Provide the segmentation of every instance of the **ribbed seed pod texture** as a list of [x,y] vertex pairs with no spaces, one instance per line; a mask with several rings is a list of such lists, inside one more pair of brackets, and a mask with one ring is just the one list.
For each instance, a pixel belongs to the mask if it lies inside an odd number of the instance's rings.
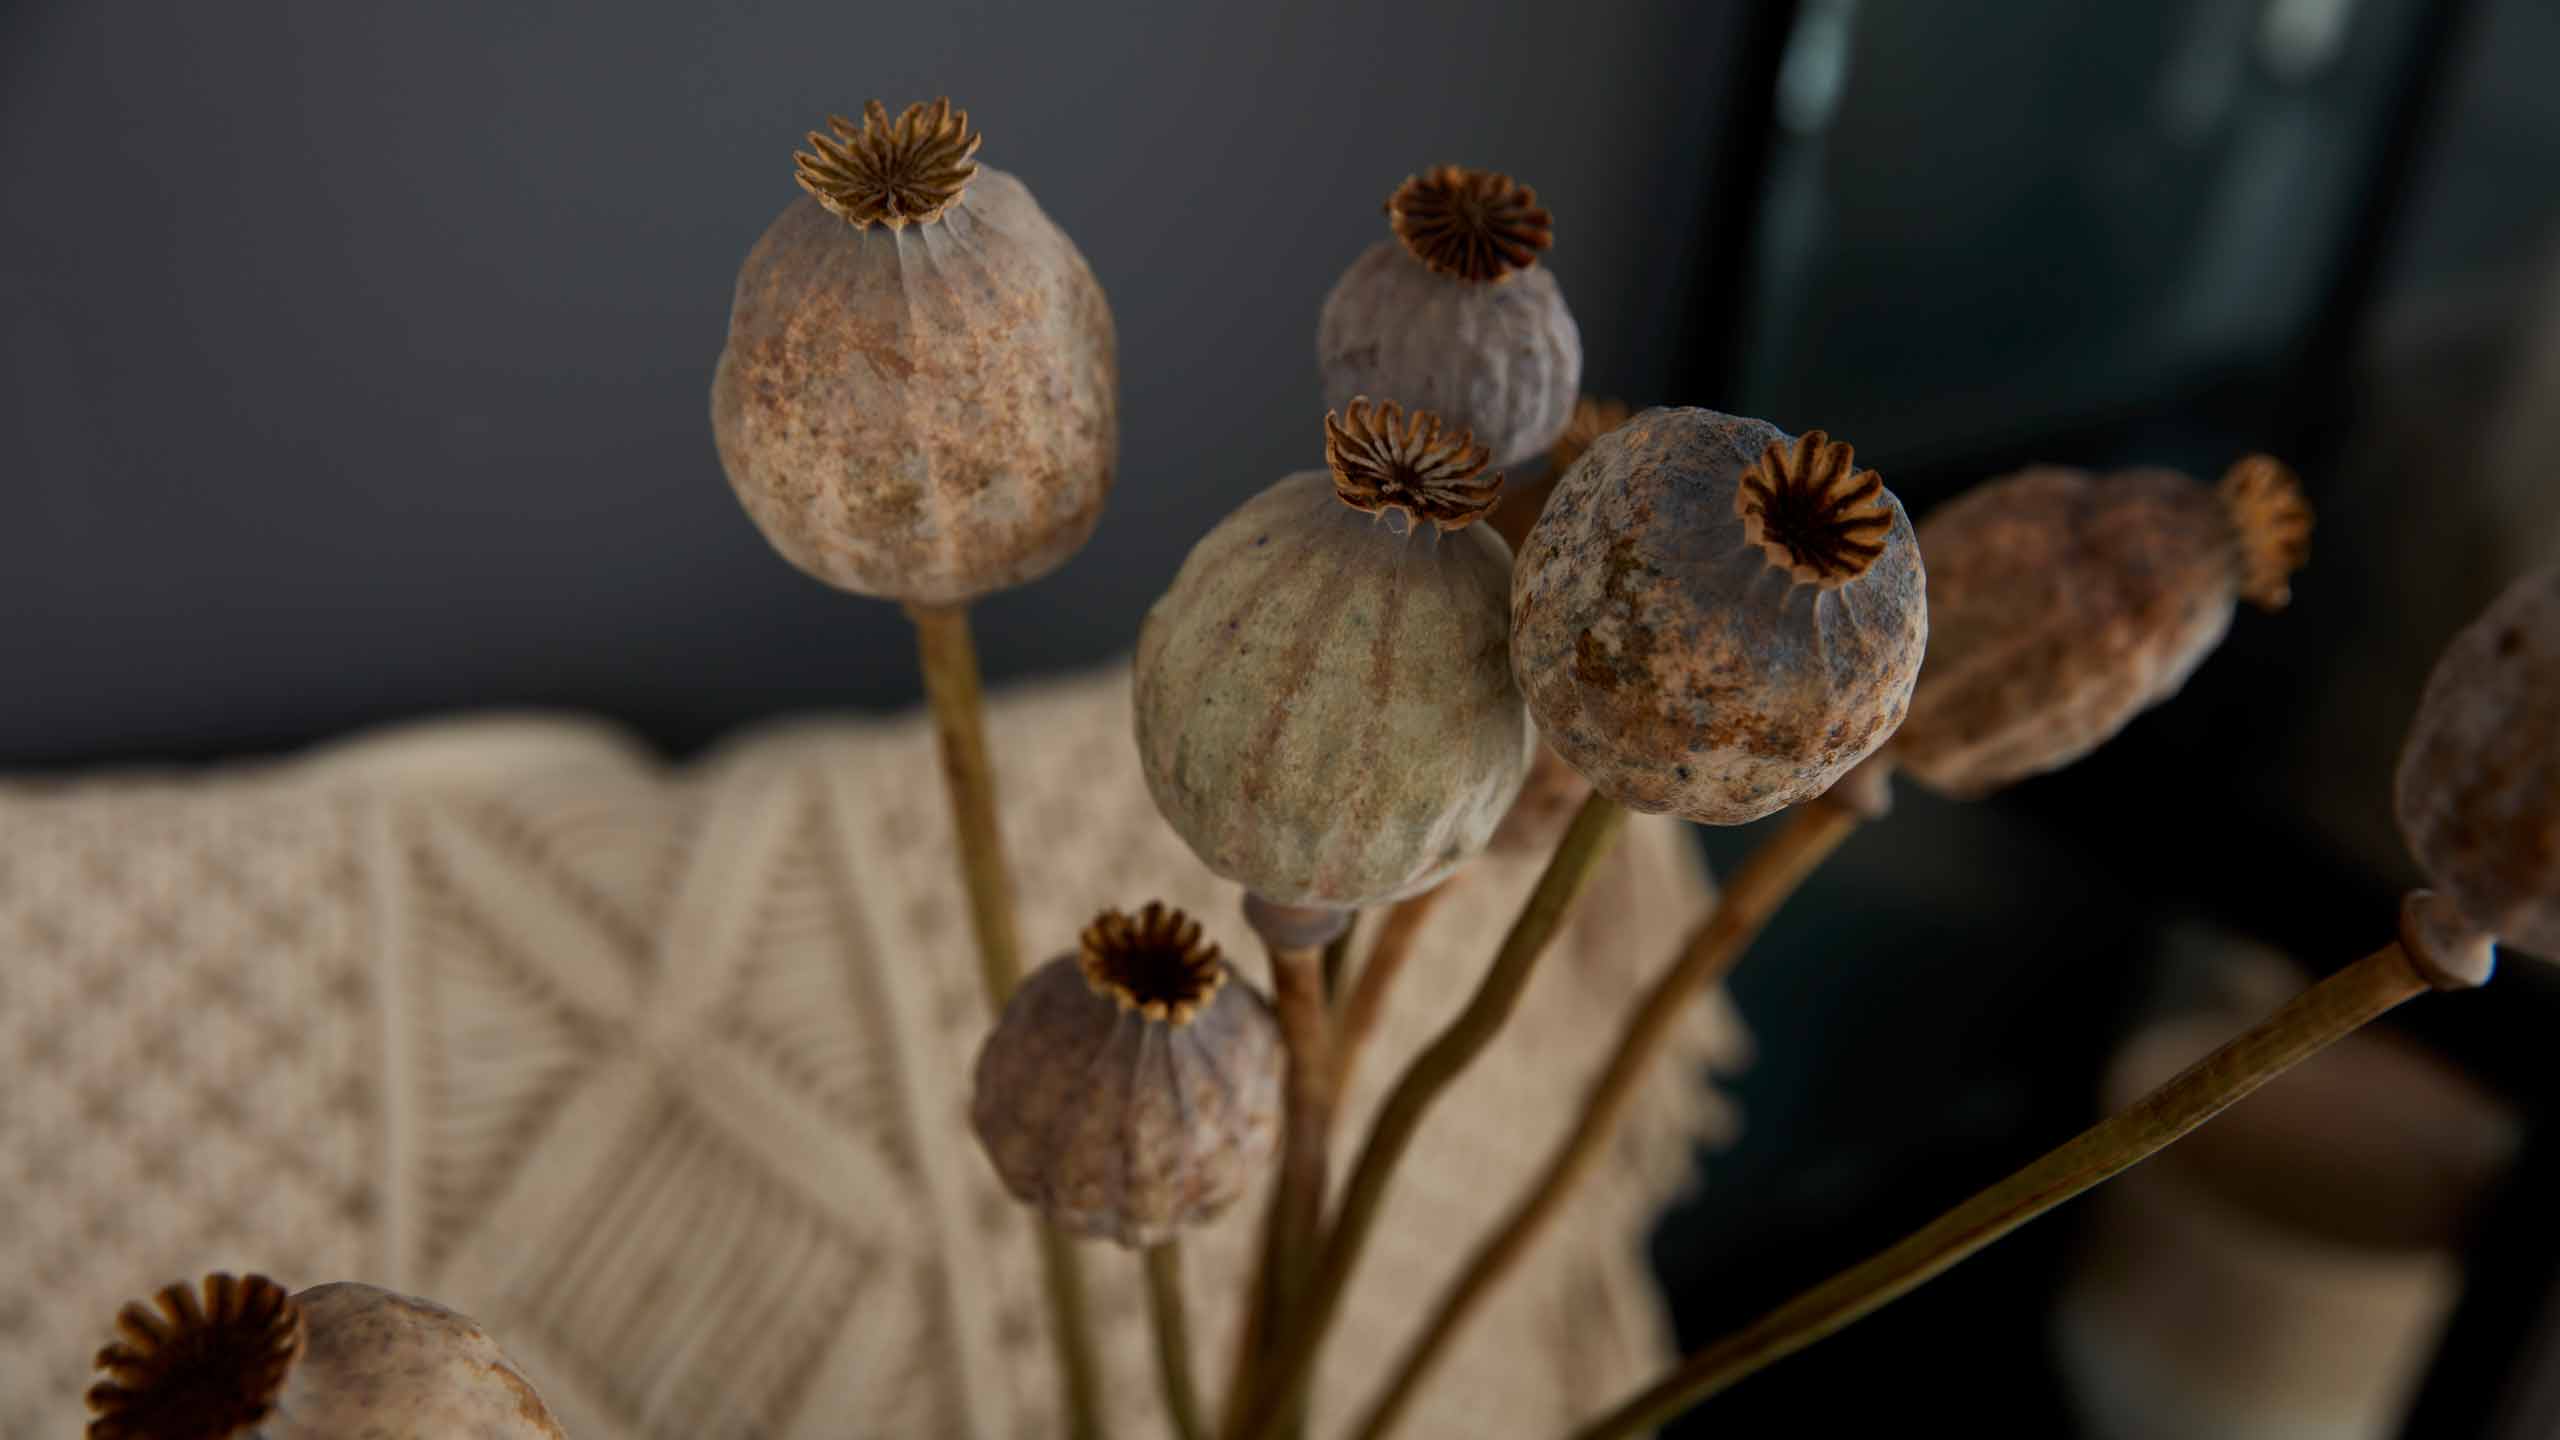
[[986,167],[935,220],[858,228],[806,195],[792,204],[755,245],[738,279],[729,334],[713,382],[713,420],[720,459],[741,502],[773,547],[802,571],[846,591],[925,604],[953,604],[1034,579],[1056,568],[1088,539],[1099,518],[1116,465],[1116,362],[1112,321],[1103,293],[1081,254],[1015,177]]
[[972,1125],[1007,1190],[1071,1232],[1137,1247],[1159,1244],[1215,1216],[1246,1191],[1267,1165],[1279,1135],[1282,1073],[1280,1034],[1267,1002],[1229,968],[1213,997],[1182,1022],[1152,1018],[1096,991],[1073,954],[1044,963],[1016,989],[976,1062]]
[[1197,545],[1140,630],[1135,683],[1137,737],[1144,772],[1159,809],[1210,869],[1275,902],[1351,908],[1425,890],[1484,847],[1525,777],[1533,735],[1507,660],[1509,551],[1483,524],[1446,530],[1349,509],[1328,473],[1312,470],[1287,477],[1231,514]]
[[1554,444],[1574,410],[1583,361],[1580,334],[1552,271],[1536,266],[1494,283],[1475,282],[1433,272],[1391,238],[1365,250],[1330,291],[1319,314],[1318,367],[1327,407],[1340,409],[1364,394],[1436,413],[1489,448],[1495,466],[1520,465]]

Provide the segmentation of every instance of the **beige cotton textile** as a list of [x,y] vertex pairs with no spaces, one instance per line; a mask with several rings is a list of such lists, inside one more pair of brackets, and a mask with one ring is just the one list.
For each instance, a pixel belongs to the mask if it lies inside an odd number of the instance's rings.
[[[915,716],[763,728],[686,767],[663,766],[605,725],[544,717],[450,720],[359,740],[289,761],[185,774],[0,782],[0,1438],[77,1434],[90,1357],[121,1301],[206,1269],[261,1270],[292,1286],[355,1278],[435,1297],[499,1334],[579,1440],[674,1437],[1046,1436],[1057,1432],[1034,1245],[967,1131],[968,1074],[985,1023],[929,727]],[[1405,1165],[1331,1356],[1316,1411],[1321,1434],[1369,1396],[1430,1295],[1559,1131],[1629,999],[1709,898],[1682,829],[1640,819],[1500,1043],[1436,1114]],[[1701,1071],[1741,1060],[1746,1038],[1720,998],[1696,1009],[1603,1173],[1440,1372],[1409,1435],[1543,1434],[1619,1395],[1665,1357],[1668,1330],[1642,1261],[1647,1225],[1731,1117]],[[1058,953],[1097,908],[1161,898],[1194,911],[1257,984],[1266,977],[1230,887],[1203,871],[1150,808],[1131,739],[1125,669],[1000,696],[991,719],[1029,955]],[[1491,858],[1467,872],[1431,921],[1350,1102],[1345,1135],[1356,1138],[1394,1072],[1456,1008],[1535,875],[1533,859]],[[1164,1435],[1134,1256],[1085,1246],[1110,1400],[1124,1436]],[[1187,1248],[1202,1375],[1224,1376],[1258,1201],[1206,1229]]]

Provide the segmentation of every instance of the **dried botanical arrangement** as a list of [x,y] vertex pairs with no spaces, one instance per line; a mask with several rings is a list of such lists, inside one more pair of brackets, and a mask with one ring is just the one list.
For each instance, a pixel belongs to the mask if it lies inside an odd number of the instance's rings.
[[[1544,953],[1632,811],[1732,826],[1786,812],[1639,998],[1569,1130],[1428,1312],[1351,1433],[1380,1440],[1420,1403],[1434,1368],[1606,1150],[1687,1005],[1733,969],[1765,922],[1851,832],[1887,817],[1894,776],[1964,799],[2073,762],[2178,690],[2226,634],[2240,600],[2277,610],[2307,552],[2310,510],[2282,464],[2250,455],[2210,488],[2175,472],[2032,470],[1987,482],[1914,525],[1881,477],[1832,436],[1694,408],[1629,409],[1581,396],[1581,338],[1543,255],[1554,218],[1510,176],[1445,166],[1408,178],[1387,199],[1390,236],[1359,255],[1322,305],[1317,356],[1327,406],[1300,469],[1244,501],[1195,545],[1137,635],[1133,738],[1154,805],[1205,865],[1236,883],[1270,969],[1262,990],[1178,910],[1110,895],[1073,945],[1023,975],[965,606],[1051,571],[1092,534],[1117,458],[1111,316],[1088,266],[1016,179],[980,165],[967,115],[941,100],[811,135],[794,202],[747,257],[713,387],[713,426],[725,472],[753,522],[790,563],[843,591],[901,601],[917,628],[992,1021],[975,1069],[970,1121],[991,1168],[1038,1226],[1066,1426],[1080,1440],[1123,1426],[1198,1440],[1302,1436],[1327,1337],[1404,1157],[1437,1103],[1505,1029]],[[2158,1150],[2301,1060],[2424,990],[2485,984],[2497,945],[2560,952],[2560,570],[2525,577],[2449,647],[2419,707],[2396,787],[2402,828],[2438,890],[2409,895],[2383,944],[2162,1087],[1887,1249],[1703,1348],[1577,1435],[1632,1436],[1890,1301],[2002,1235]],[[302,1291],[219,1275],[126,1310],[92,1396],[92,1440],[347,1434],[357,1407],[387,1435],[560,1433],[489,1337],[449,1311],[358,1285]],[[1336,1183],[1334,1111],[1425,915],[1464,892],[1469,861],[1497,846],[1550,859],[1453,1020],[1407,1064]],[[1180,1239],[1267,1182],[1260,1257],[1235,1368],[1214,1390],[1193,1374]],[[1164,1388],[1160,1416],[1105,1406],[1085,1317],[1081,1240],[1141,1251]],[[1499,473],[1545,454],[1547,473],[1513,486]],[[1362,911],[1378,912],[1365,958],[1350,943]]]

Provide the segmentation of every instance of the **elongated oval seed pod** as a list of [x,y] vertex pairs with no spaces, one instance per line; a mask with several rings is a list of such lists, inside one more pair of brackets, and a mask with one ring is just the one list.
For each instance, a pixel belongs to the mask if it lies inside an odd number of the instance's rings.
[[1510,555],[1500,538],[1475,522],[1491,504],[1499,481],[1479,481],[1485,450],[1431,417],[1356,400],[1344,416],[1327,416],[1327,471],[1293,474],[1249,501],[1201,540],[1142,626],[1135,665],[1135,720],[1142,766],[1157,807],[1208,867],[1268,900],[1291,905],[1361,907],[1425,890],[1484,847],[1524,779],[1532,733],[1506,658]]
[[1944,795],[1973,797],[2074,761],[2116,733],[2136,714],[2175,693],[2226,633],[2238,599],[2272,610],[2286,604],[2288,577],[2305,559],[2311,515],[2290,472],[2269,457],[2250,456],[2232,466],[2217,490],[2168,470],[2135,470],[2100,478],[2081,471],[2042,466],[1989,482],[1938,508],[1917,530],[1927,566],[1931,627],[1926,664],[1892,752],[1899,768]]
[[977,164],[978,137],[947,101],[911,107],[893,122],[876,100],[859,127],[838,117],[798,160],[804,197],[785,210],[751,251],[738,278],[730,328],[713,381],[712,410],[720,459],[743,506],[773,547],[800,570],[846,591],[928,605],[956,604],[1048,574],[1084,543],[1097,523],[1116,463],[1116,361],[1110,309],[1085,259],[1014,176]]
[[266,1277],[213,1274],[196,1286],[176,1283],[161,1290],[150,1305],[128,1304],[116,1322],[121,1338],[101,1350],[96,1362],[104,1377],[89,1391],[89,1440],[447,1440],[564,1440],[565,1434],[511,1358],[470,1319],[436,1304],[357,1282],[323,1284],[290,1296]]
[[1857,470],[1852,450],[1817,431],[1792,440],[1766,422],[1696,409],[1651,409],[1600,437],[1557,485],[1520,556],[1513,587],[1513,665],[1546,742],[1603,793],[1632,809],[1716,824],[1740,824],[1818,795],[1885,741],[1902,719],[1928,630],[1922,571],[1907,517],[1873,471]]
[[2450,898],[2465,919],[2506,946],[2560,961],[2560,565],[2522,576],[2448,645],[2431,675],[2403,749],[2396,784],[2397,814],[2404,836],[2435,887]]
[[972,1107],[973,1128],[1007,1190],[1067,1230],[1137,1248],[1158,1244],[1214,1217],[1246,1190],[1277,1147],[1282,1075],[1280,1035],[1268,1003],[1232,969],[1183,912],[1153,902],[1134,916],[1107,910],[1085,930],[1078,952],[1053,958],[1019,985],[979,1053]]
[[1430,410],[1453,428],[1471,432],[1497,466],[1520,465],[1550,446],[1567,423],[1580,381],[1582,354],[1579,332],[1554,277],[1537,259],[1552,240],[1552,220],[1530,189],[1501,174],[1443,166],[1405,180],[1386,202],[1392,236],[1367,248],[1331,289],[1319,314],[1318,361],[1327,406],[1338,410],[1362,395],[1395,401],[1408,410]]

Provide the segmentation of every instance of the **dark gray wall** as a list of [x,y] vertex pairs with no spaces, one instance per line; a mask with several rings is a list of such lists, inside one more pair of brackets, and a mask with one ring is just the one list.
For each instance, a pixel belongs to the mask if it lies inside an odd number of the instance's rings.
[[892,608],[831,594],[772,558],[730,499],[709,444],[706,392],[737,262],[793,190],[789,152],[828,111],[951,94],[986,132],[985,161],[1020,174],[1090,257],[1117,310],[1124,370],[1122,479],[1097,541],[1061,574],[981,609],[988,668],[1009,675],[1096,660],[1121,648],[1192,540],[1245,495],[1317,454],[1313,312],[1335,273],[1378,233],[1384,193],[1413,168],[1447,159],[1508,169],[1535,185],[1560,218],[1552,262],[1581,316],[1595,384],[1656,398],[1682,352],[1736,3],[1644,0],[1609,6],[1458,0],[1215,5],[937,4],[121,4],[21,2],[0,26],[0,766],[273,747],[365,722],[465,706],[542,702],[608,709],[678,747],[772,710],[910,698],[907,632]]

